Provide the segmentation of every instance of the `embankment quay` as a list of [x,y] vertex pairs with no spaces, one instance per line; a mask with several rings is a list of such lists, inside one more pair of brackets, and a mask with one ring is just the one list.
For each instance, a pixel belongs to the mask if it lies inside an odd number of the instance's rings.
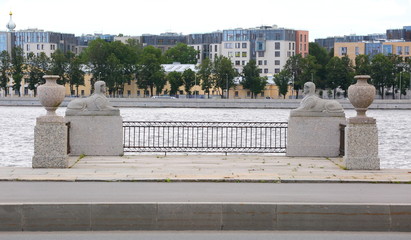
[[[165,99],[143,98],[109,98],[112,105],[116,107],[163,108],[236,108],[269,109],[293,109],[299,106],[301,99]],[[411,109],[411,100],[407,99],[401,100],[385,99],[383,100],[375,100],[369,109],[400,109],[402,110]],[[42,106],[37,98],[15,97],[5,97],[0,99],[0,106]],[[355,109],[348,100],[344,100],[340,99],[338,100],[345,109]],[[66,98],[60,106],[65,107],[69,102],[76,98]]]

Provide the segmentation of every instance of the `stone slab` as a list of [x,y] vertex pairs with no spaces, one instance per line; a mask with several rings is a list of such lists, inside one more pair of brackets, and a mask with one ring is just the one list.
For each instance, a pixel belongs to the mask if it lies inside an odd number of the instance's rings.
[[288,127],[287,150],[286,155],[290,157],[335,157],[339,156],[340,142],[340,124],[345,124],[346,120],[345,117],[290,117],[289,120]]
[[222,211],[222,229],[225,230],[276,230],[277,222],[276,204],[234,204],[224,204]]
[[4,204],[6,205],[0,205],[0,231],[22,231],[22,209],[21,205],[10,205]]
[[158,204],[157,226],[158,230],[221,230],[221,218],[222,208],[221,204],[209,204],[205,203],[201,204],[191,203],[187,204],[185,203],[165,204]]
[[123,121],[121,116],[65,116],[66,122],[70,122],[70,155],[80,156],[78,155],[97,156],[119,156],[123,155],[123,132],[122,127]]
[[75,231],[90,230],[90,204],[62,204],[28,204],[23,206],[22,231],[65,231],[70,230]]
[[298,204],[279,204],[277,209],[278,219],[278,230],[299,230],[322,231],[388,231],[391,229],[390,222],[390,209],[388,205],[363,205],[349,204],[345,205],[319,204],[312,205]]
[[64,121],[57,121],[53,118],[51,122],[47,122],[45,119],[40,117],[37,122],[35,127],[34,134],[34,155],[32,161],[32,168],[68,168],[67,145],[67,127]]
[[344,160],[346,168],[350,170],[380,170],[380,160],[378,156],[378,130],[376,124],[372,123],[348,123],[345,129],[345,153]]
[[156,230],[156,224],[157,204],[153,203],[141,204],[129,204],[125,203],[123,204],[93,204],[91,208],[91,230],[95,231],[106,230]]

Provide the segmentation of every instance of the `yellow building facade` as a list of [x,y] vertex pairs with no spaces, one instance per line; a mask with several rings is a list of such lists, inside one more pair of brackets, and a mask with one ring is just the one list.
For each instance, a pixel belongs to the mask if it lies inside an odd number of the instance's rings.
[[[67,83],[65,86],[66,88],[66,96],[73,96],[86,97],[92,94],[91,82],[92,74],[85,74],[85,85],[78,88],[78,92],[74,85],[72,91]],[[123,93],[121,97],[138,98],[150,97],[149,92],[144,93],[144,89],[138,88],[135,80],[131,80],[130,82],[125,84]],[[230,89],[228,94],[230,99],[251,99],[252,93],[247,89],[243,89],[241,85],[237,85]],[[283,98],[284,97],[279,95],[278,87],[274,84],[267,84],[265,89],[262,94],[258,94],[257,99],[264,99],[268,98],[277,99]],[[199,85],[196,85],[191,89],[192,95],[204,95],[204,97],[207,97],[207,93],[204,92]],[[210,97],[219,97],[221,94],[221,89],[211,89],[210,93]],[[162,91],[160,95],[168,95],[170,91],[170,85],[167,83]],[[184,87],[180,87],[178,95],[186,95]],[[291,95],[291,87],[289,87],[289,91],[285,98],[289,98]],[[226,94],[224,91],[224,97]]]

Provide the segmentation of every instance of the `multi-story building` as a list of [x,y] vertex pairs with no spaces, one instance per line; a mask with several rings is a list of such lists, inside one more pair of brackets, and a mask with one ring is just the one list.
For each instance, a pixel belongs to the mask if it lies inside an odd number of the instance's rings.
[[386,34],[375,34],[361,35],[357,35],[353,34],[355,35],[346,35],[342,37],[331,37],[320,39],[315,39],[315,42],[320,45],[320,46],[325,48],[329,51],[330,51],[334,48],[336,43],[345,42],[343,43],[350,42],[357,42],[370,41],[368,42],[377,41],[381,41],[387,39]]
[[386,35],[388,40],[400,40],[411,41],[411,26],[405,26],[401,29],[387,29],[386,31]]
[[[243,67],[251,60],[255,60],[260,70],[261,76],[272,76],[277,73],[279,73],[284,66],[288,58],[297,54],[300,53],[304,55],[308,54],[308,31],[299,31],[299,35],[297,36],[297,31],[289,29],[279,28],[276,26],[263,26],[258,28],[246,29],[223,30],[223,34],[222,49],[221,54],[231,59],[238,72],[242,72]],[[298,39],[298,48],[297,45],[297,37],[302,40]]]
[[341,57],[347,55],[351,59],[353,63],[355,63],[355,59],[357,55],[363,54],[368,55],[372,57],[378,54],[390,55],[391,54],[397,55],[405,59],[411,57],[410,50],[411,46],[411,42],[399,41],[389,41],[387,42],[352,42],[354,43],[347,42],[343,42],[335,43],[334,56]]
[[148,46],[150,45],[158,48],[162,50],[163,53],[168,50],[168,49],[173,47],[178,43],[187,43],[187,38],[185,35],[174,33],[162,33],[164,34],[156,35],[152,35],[146,34],[141,37],[141,42],[144,46]]
[[198,58],[198,63],[200,63],[206,58],[214,59],[217,56],[221,55],[222,32],[211,32],[213,33],[195,34],[189,34],[187,37],[187,43],[188,45],[193,47],[194,49],[198,51],[197,60]]

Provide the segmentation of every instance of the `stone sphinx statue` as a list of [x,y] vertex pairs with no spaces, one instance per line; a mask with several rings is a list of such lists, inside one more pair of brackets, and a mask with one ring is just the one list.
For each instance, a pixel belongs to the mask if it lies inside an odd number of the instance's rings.
[[305,96],[302,100],[299,107],[296,109],[290,111],[290,116],[302,116],[300,117],[309,116],[332,116],[334,117],[345,116],[344,111],[340,103],[334,100],[325,100],[320,98],[315,95],[315,91],[316,87],[313,82],[307,82],[304,84],[304,88],[303,92]]
[[68,104],[66,112],[66,116],[120,116],[119,109],[113,107],[110,103],[105,95],[106,91],[106,86],[104,81],[97,81],[94,85],[95,92],[89,97],[84,99],[77,99],[73,100]]

